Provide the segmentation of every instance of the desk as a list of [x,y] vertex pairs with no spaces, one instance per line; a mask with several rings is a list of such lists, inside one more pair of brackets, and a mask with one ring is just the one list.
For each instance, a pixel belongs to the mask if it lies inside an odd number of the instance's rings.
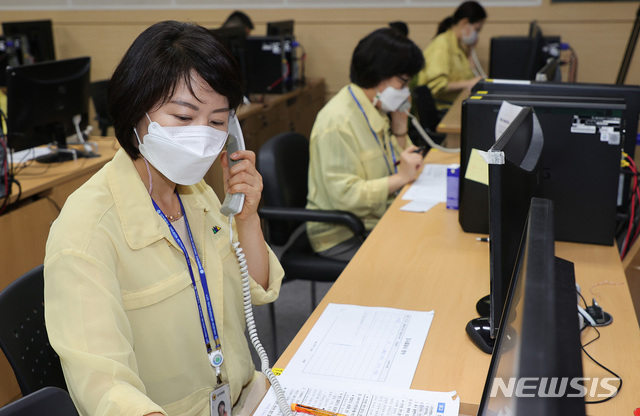
[[[285,367],[328,303],[341,303],[420,310],[434,310],[435,314],[411,388],[441,391],[457,390],[464,404],[479,404],[491,358],[473,345],[465,331],[466,322],[477,316],[474,303],[489,292],[489,245],[475,240],[478,235],[464,233],[458,222],[458,211],[445,209],[445,204],[439,204],[427,213],[411,213],[398,210],[405,202],[398,197],[275,365],[281,368]],[[588,415],[630,415],[639,404],[637,399],[640,388],[639,364],[637,358],[640,341],[640,332],[622,266],[614,246],[600,246],[558,242],[555,254],[575,263],[576,277],[587,300],[594,296],[601,306],[614,316],[613,324],[599,329],[602,338],[588,347],[588,352],[623,378],[623,388],[617,397],[606,403],[587,406]],[[431,150],[426,161],[433,163],[453,163],[458,156]],[[584,377],[611,377],[602,370],[597,369],[584,357]],[[615,284],[605,284],[590,289],[604,280]],[[586,330],[587,340],[593,336],[592,330]],[[465,405],[463,410],[474,406]]]
[[469,91],[461,91],[456,98],[447,112],[438,125],[436,129],[437,132],[449,134],[461,134],[461,116],[462,118],[461,109],[462,103],[469,95]]

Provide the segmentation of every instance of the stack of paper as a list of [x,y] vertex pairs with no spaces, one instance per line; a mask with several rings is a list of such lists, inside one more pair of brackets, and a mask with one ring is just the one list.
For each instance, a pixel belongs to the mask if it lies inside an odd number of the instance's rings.
[[[352,416],[434,415],[441,416],[458,415],[459,398],[452,399],[456,392],[431,392],[409,389],[434,315],[433,311],[421,312],[387,308],[329,304],[282,374],[278,379],[284,390],[288,403],[298,403]],[[256,416],[278,416],[282,415],[276,403],[275,395],[271,388],[254,414]]]

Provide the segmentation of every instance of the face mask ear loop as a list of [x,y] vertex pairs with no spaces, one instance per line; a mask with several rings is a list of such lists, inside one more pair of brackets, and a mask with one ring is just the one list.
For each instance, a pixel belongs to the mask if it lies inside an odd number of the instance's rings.
[[375,108],[376,106],[379,101],[379,97],[380,93],[378,92],[377,91],[373,99],[372,103]]

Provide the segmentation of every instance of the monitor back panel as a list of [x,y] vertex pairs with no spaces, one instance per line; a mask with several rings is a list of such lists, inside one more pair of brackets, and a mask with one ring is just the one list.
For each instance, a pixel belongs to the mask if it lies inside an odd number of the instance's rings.
[[[518,95],[506,100],[513,104],[532,106],[539,119],[544,137],[544,144],[541,161],[542,165],[541,181],[536,188],[535,195],[553,200],[555,205],[555,231],[557,240],[609,245],[613,244],[615,233],[620,160],[623,138],[622,113],[626,107],[618,101],[609,103],[599,100],[594,104],[585,99],[580,102],[565,101],[561,96],[553,100],[524,98]],[[472,149],[487,151],[495,141],[495,123],[501,102],[508,97],[493,98],[489,94],[481,99],[463,101],[462,114],[460,192],[459,222],[465,232],[488,233],[489,225],[488,189],[487,185],[468,178],[466,174]]]

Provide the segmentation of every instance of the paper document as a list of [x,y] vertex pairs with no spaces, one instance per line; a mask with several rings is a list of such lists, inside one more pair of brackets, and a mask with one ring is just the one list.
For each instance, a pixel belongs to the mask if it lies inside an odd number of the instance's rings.
[[[348,416],[458,416],[460,403],[459,397],[453,398],[457,392],[435,392],[375,386],[365,386],[353,383],[333,382],[323,382],[315,380],[295,378],[282,375],[277,378],[283,388],[288,404],[296,403],[331,411]],[[283,416],[276,402],[276,397],[271,387],[253,416]]]
[[523,107],[511,104],[506,101],[503,101],[499,110],[496,121],[495,130],[495,141],[497,141],[507,128],[513,121],[520,112]]
[[344,380],[361,386],[366,383],[405,388],[410,387],[435,312],[410,311],[390,308],[337,304],[329,304],[303,342],[282,374],[288,376],[313,377],[330,381]]
[[446,202],[446,195],[447,169],[449,165],[445,164],[425,164],[421,173],[419,176],[404,194],[402,200],[409,200],[413,202],[400,209],[405,210],[423,212],[428,210],[436,204],[442,202]]

